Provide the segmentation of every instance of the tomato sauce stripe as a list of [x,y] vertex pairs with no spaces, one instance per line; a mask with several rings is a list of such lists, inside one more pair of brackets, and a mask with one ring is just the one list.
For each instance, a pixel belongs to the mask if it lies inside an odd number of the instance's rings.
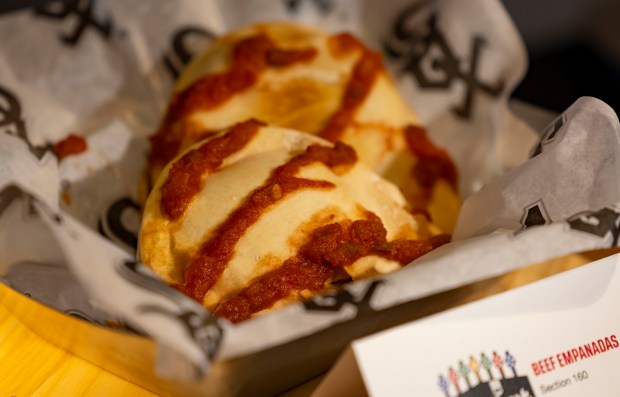
[[367,49],[352,36],[347,34],[334,36],[330,38],[332,41],[343,41],[344,43],[336,44],[332,44],[331,47],[336,47],[338,50],[331,50],[337,55],[339,51],[350,51],[357,49],[362,51],[362,55],[355,65],[344,92],[339,109],[335,113],[331,115],[326,124],[318,135],[333,142],[340,139],[346,129],[354,119],[355,113],[365,100],[370,92],[379,73],[383,68],[382,62],[380,54]]
[[212,237],[202,245],[197,255],[191,262],[185,272],[185,280],[181,288],[187,295],[200,302],[216,282],[232,258],[237,243],[249,227],[254,224],[267,209],[288,195],[300,189],[330,189],[335,186],[330,182],[322,180],[310,180],[296,177],[295,174],[303,167],[313,163],[320,162],[330,168],[353,165],[357,160],[354,150],[344,143],[339,142],[333,147],[328,147],[316,145],[309,146],[304,153],[294,157],[286,163],[276,168],[266,182],[260,187],[254,190],[244,202],[213,232]]
[[227,133],[219,137],[214,138],[197,148],[186,153],[170,167],[166,182],[161,187],[162,196],[161,201],[162,210],[169,219],[176,220],[181,217],[193,199],[199,192],[202,186],[203,176],[207,173],[211,173],[221,166],[224,160],[247,145],[264,124],[254,120],[250,120],[236,125]]
[[278,268],[261,276],[234,296],[220,303],[214,313],[235,323],[248,319],[255,313],[267,309],[280,300],[289,297],[293,292],[308,290],[316,293],[326,288],[326,283],[343,268],[368,255],[375,255],[399,262],[404,265],[429,252],[433,249],[449,241],[449,236],[443,235],[435,236],[426,241],[400,239],[390,242],[386,240],[387,232],[381,220],[375,214],[368,212],[367,219],[354,221],[348,220],[319,227],[309,234],[308,240],[300,249],[296,256],[288,259]]
[[278,68],[289,66],[296,63],[308,62],[316,57],[318,51],[314,48],[290,49],[291,50],[277,48],[275,43],[266,34],[258,34],[239,41],[233,48],[231,64],[227,71],[206,75],[172,98],[168,112],[160,129],[151,139],[151,151],[149,159],[152,164],[166,164],[176,155],[186,134],[185,128],[174,124],[197,110],[209,110],[221,105],[233,98],[237,94],[243,92],[257,83],[262,72],[271,66]]
[[428,193],[426,194],[430,196],[433,187],[439,179],[445,179],[455,190],[457,183],[458,177],[456,168],[454,164],[446,150],[436,147],[428,137],[426,130],[421,127],[413,125],[408,125],[403,131],[409,149],[418,160],[412,170],[412,175]]

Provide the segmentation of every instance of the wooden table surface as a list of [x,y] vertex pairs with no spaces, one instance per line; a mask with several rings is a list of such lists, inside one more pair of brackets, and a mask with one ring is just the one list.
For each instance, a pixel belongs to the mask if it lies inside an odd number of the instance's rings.
[[[21,397],[30,396],[134,396],[139,397],[156,395],[126,380],[71,354],[44,339],[32,330],[15,315],[15,299],[6,299],[7,293],[17,295],[0,283],[0,397],[9,396]],[[469,302],[567,270],[574,268],[617,252],[617,250],[606,250],[566,257],[527,267],[497,278],[437,295],[436,304],[439,310]],[[292,396],[309,395],[318,382],[314,381],[310,386],[304,385],[297,391],[286,393]]]
[[[0,397],[11,396],[20,397],[35,396],[131,396],[139,397],[156,396],[142,388],[73,355],[48,342],[31,330],[4,304],[0,304]],[[6,288],[0,284],[0,288]]]

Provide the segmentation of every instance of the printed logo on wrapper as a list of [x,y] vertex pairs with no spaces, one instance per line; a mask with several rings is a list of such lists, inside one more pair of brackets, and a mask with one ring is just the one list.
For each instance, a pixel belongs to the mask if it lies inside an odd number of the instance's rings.
[[[201,305],[168,286],[146,267],[131,260],[130,256],[113,245],[105,243],[100,236],[68,215],[57,212],[36,198],[24,193],[32,199],[33,207],[47,225],[66,255],[67,262],[78,278],[82,279],[88,274],[100,281],[105,280],[106,288],[115,291],[123,296],[140,296],[139,300],[123,300],[123,309],[117,309],[118,315],[126,319],[132,318],[132,325],[140,328],[127,328],[137,333],[149,336],[161,341],[172,335],[182,341],[173,349],[162,348],[163,359],[157,361],[158,370],[165,376],[186,376],[190,379],[197,379],[203,376],[209,367],[209,363],[216,355],[220,347],[224,331],[218,320],[206,311]],[[183,364],[191,364],[193,369],[191,375]],[[102,290],[94,293],[104,302],[110,301],[101,298]],[[171,347],[163,343],[161,347]],[[170,351],[177,354],[170,356]],[[123,322],[115,325],[126,325]],[[112,327],[116,324],[106,324]]]
[[40,160],[49,148],[49,144],[42,147],[33,145],[29,140],[25,123],[22,114],[22,108],[20,102],[15,94],[9,90],[1,86],[0,87],[0,132],[5,132],[9,134],[20,138],[27,143],[30,152]]
[[620,233],[620,210],[609,207],[605,207],[597,211],[586,211],[578,213],[568,218],[567,222],[571,230],[587,233],[591,234],[602,239],[609,239],[609,247],[617,246]]
[[124,197],[114,201],[100,218],[98,224],[98,230],[100,234],[117,244],[126,246],[131,252],[136,252],[138,243],[138,231],[140,224],[140,206],[132,199],[128,197]]
[[386,282],[381,279],[376,279],[366,283],[366,288],[360,294],[356,294],[345,288],[335,291],[330,291],[325,294],[315,297],[311,300],[304,302],[303,305],[307,311],[318,311],[339,313],[345,306],[353,306],[355,309],[355,317],[371,312],[375,311],[371,304],[371,300],[380,286]]
[[101,35],[105,40],[111,37],[114,27],[111,17],[101,18],[95,15],[95,0],[54,0],[48,1],[36,7],[34,11],[36,15],[62,21],[66,19],[77,20],[72,27],[71,33],[68,34],[63,32],[59,35],[61,42],[73,47],[77,45],[87,28],[90,27]]
[[125,279],[138,287],[154,292],[171,300],[182,311],[176,312],[154,304],[142,304],[136,308],[140,313],[155,313],[170,317],[183,324],[191,338],[197,343],[210,359],[214,358],[219,348],[223,335],[223,330],[216,318],[204,310],[194,310],[194,307],[185,304],[189,298],[165,284],[162,280],[156,277],[148,268],[141,264],[127,261],[120,264],[116,267],[117,273]]
[[503,355],[499,354],[495,351],[490,355],[482,352],[480,356],[470,355],[467,360],[460,360],[456,366],[450,366],[447,372],[439,374],[438,385],[444,396],[451,397],[535,397],[533,389],[527,376],[518,376],[516,368],[516,358],[507,349]]
[[444,35],[437,26],[437,15],[430,7],[431,2],[423,1],[411,5],[404,9],[395,20],[392,36],[384,44],[384,49],[389,57],[401,63],[400,72],[406,74],[412,74],[421,89],[449,90],[456,81],[464,83],[466,88],[462,102],[452,108],[453,113],[462,118],[470,119],[474,104],[474,94],[478,90],[494,97],[499,96],[504,87],[504,82],[489,83],[481,81],[477,74],[486,41],[484,37],[475,34],[471,39],[471,47],[468,64],[456,54]]
[[193,57],[212,40],[217,37],[212,31],[200,26],[186,26],[177,29],[173,34],[170,48],[163,56],[163,60],[164,64],[175,81],[179,77],[180,73]]
[[[612,207],[605,207],[598,210],[588,210],[579,212],[569,217],[565,220],[570,230],[589,234],[599,239],[607,240],[605,244],[606,247],[614,247],[618,245],[620,234],[620,210]],[[540,226],[550,224],[554,222],[551,218],[542,199],[540,199],[524,208],[521,223],[522,227],[513,234],[517,235],[526,230],[535,226]]]
[[551,223],[551,220],[548,214],[548,212],[542,199],[540,199],[527,206],[523,209],[523,215],[521,219],[522,228],[515,233],[515,235],[531,227],[545,225]]
[[538,143],[534,148],[531,153],[530,158],[535,157],[542,153],[544,146],[554,141],[557,137],[558,133],[566,123],[567,119],[566,113],[563,113],[546,128],[545,129]]

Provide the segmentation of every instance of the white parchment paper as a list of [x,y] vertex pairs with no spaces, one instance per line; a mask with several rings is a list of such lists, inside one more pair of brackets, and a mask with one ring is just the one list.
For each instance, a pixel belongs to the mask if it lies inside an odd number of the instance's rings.
[[[618,119],[608,106],[592,98],[581,99],[545,131],[537,156],[525,162],[538,136],[508,112],[507,97],[526,71],[526,51],[499,0],[385,1],[309,0],[132,2],[117,0],[79,2],[49,1],[42,6],[0,14],[0,254],[0,274],[9,285],[53,307],[103,324],[109,318],[156,339],[161,347],[157,370],[161,375],[183,380],[201,377],[208,371],[210,361],[243,355],[288,341],[354,318],[362,300],[377,311],[425,295],[506,272],[517,267],[565,253],[617,245],[620,193],[616,166],[620,155]],[[134,262],[140,211],[137,201],[150,136],[162,117],[174,80],[188,60],[217,36],[249,22],[283,19],[298,20],[335,32],[349,30],[386,55],[385,61],[405,96],[429,128],[432,139],[449,150],[461,174],[460,189],[467,198],[455,235],[455,242],[429,254],[403,270],[380,279],[353,283],[337,296],[319,297],[309,304],[297,304],[233,327],[209,315],[199,305],[156,280],[148,270]],[[89,150],[58,163],[47,147],[72,132],[86,137]],[[348,298],[335,310],[340,295]]]

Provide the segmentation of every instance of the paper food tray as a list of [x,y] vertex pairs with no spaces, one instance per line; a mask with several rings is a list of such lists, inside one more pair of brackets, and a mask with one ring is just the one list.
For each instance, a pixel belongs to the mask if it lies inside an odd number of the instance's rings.
[[[0,16],[0,86],[4,119],[0,121],[0,157],[5,167],[0,168],[0,272],[8,286],[47,305],[101,325],[115,324],[138,335],[126,334],[75,320],[28,300],[3,286],[3,302],[16,302],[15,314],[49,341],[160,394],[268,395],[279,392],[327,369],[349,341],[430,313],[420,311],[419,299],[500,276],[522,267],[565,254],[618,246],[620,130],[617,116],[607,105],[593,98],[582,98],[538,134],[508,110],[508,97],[526,70],[525,50],[508,16],[497,0],[422,2],[360,2],[334,1],[329,8],[297,7],[286,2],[187,1],[140,8],[111,0],[77,9],[63,2],[56,9],[42,6]],[[235,326],[211,316],[200,305],[164,285],[134,258],[138,192],[147,149],[147,138],[157,127],[176,74],[192,55],[182,43],[183,32],[197,32],[206,40],[241,25],[265,19],[289,19],[314,24],[330,31],[351,30],[375,48],[417,48],[422,43],[424,52],[395,51],[385,60],[398,85],[438,144],[447,148],[457,163],[465,203],[452,243],[425,256],[396,273],[347,285],[342,291],[291,306]],[[86,135],[89,151],[59,163],[45,145],[65,137],[70,130]],[[92,24],[68,33],[56,24],[76,12]],[[34,314],[44,316],[64,332],[45,332]],[[411,69],[413,59],[418,61],[418,76]],[[444,65],[442,77],[431,65]],[[70,192],[70,205],[58,199]],[[364,23],[371,14],[377,23]]]

